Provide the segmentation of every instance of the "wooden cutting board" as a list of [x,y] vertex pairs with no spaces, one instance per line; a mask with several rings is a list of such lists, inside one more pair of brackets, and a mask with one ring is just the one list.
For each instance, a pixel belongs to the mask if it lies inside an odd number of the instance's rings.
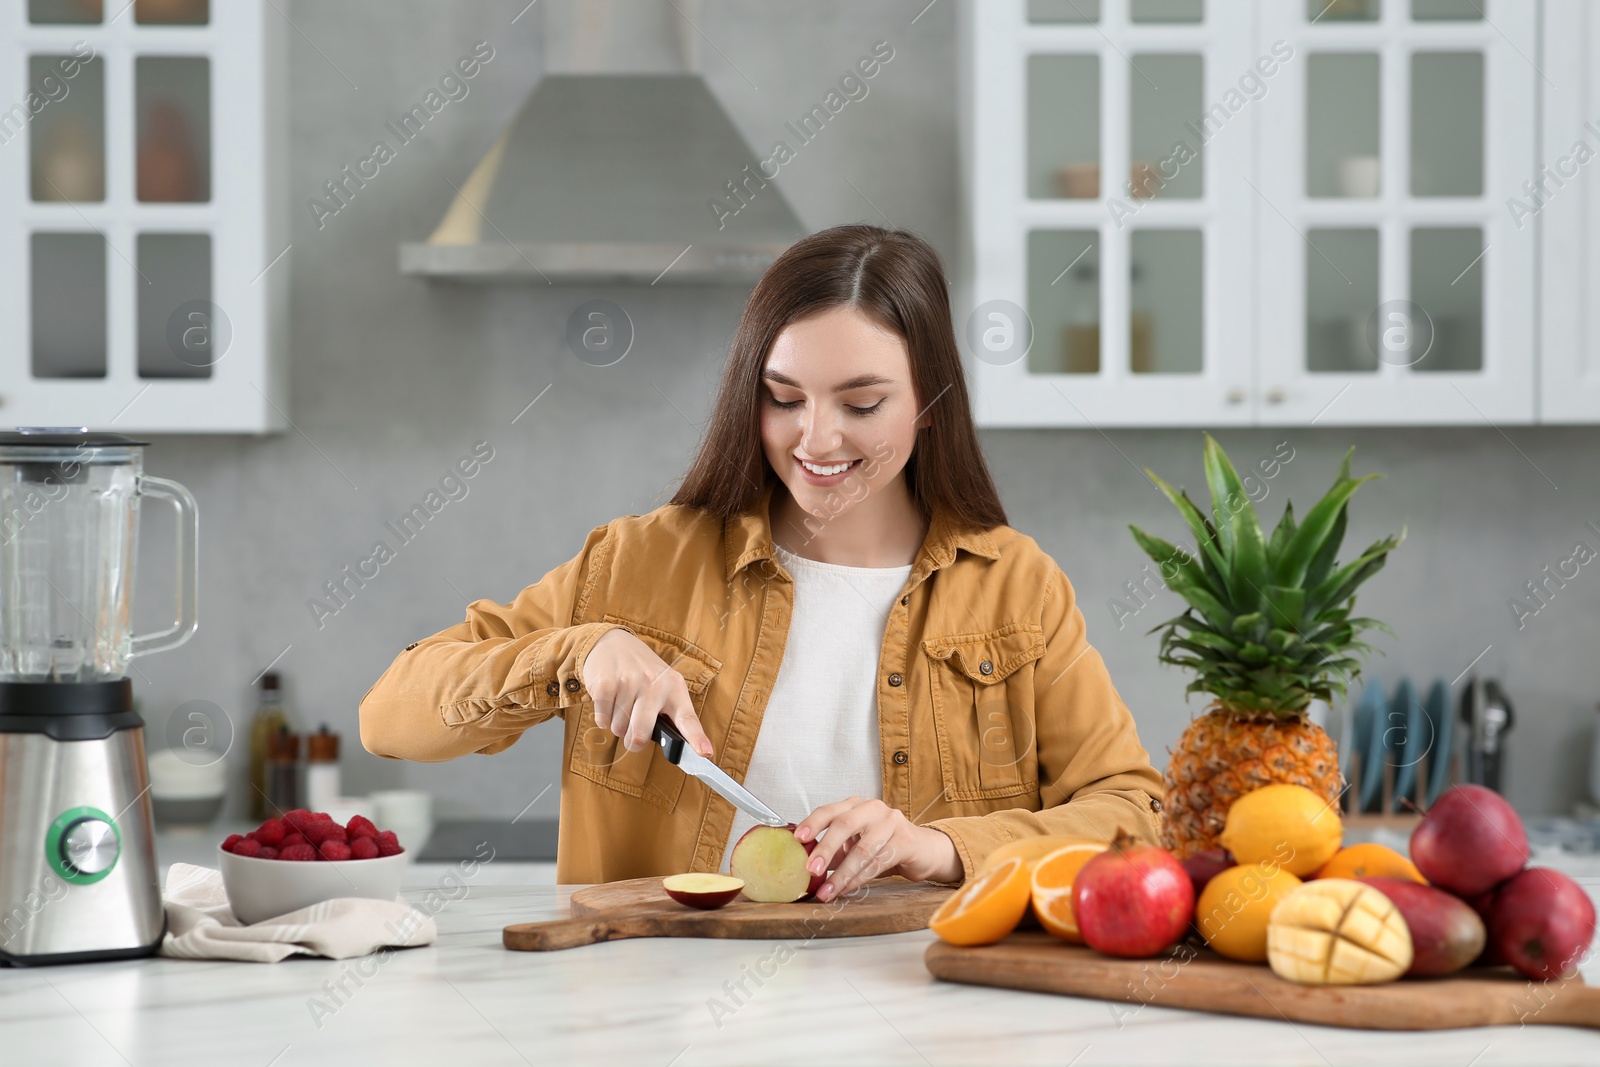
[[676,903],[663,890],[658,876],[588,886],[571,894],[572,917],[568,919],[507,925],[502,933],[505,948],[517,951],[549,951],[611,940],[642,937],[691,937],[753,939],[802,939],[899,933],[926,928],[929,917],[954,890],[895,877],[875,880],[848,898],[824,904],[814,901],[783,904],[751,902],[741,897],[720,909],[699,910]]
[[1335,1026],[1384,1030],[1426,1030],[1529,1023],[1558,1024],[1600,1028],[1600,991],[1577,979],[1545,983],[1529,981],[1507,968],[1476,968],[1455,977],[1407,980],[1372,986],[1309,986],[1282,980],[1266,966],[1231,962],[1205,949],[1191,951],[1181,946],[1174,956],[1148,960],[1115,959],[1041,933],[1016,933],[996,945],[963,948],[936,941],[925,953],[926,966],[938,979],[1126,1002],[1130,1014],[1144,1005],[1190,1009]]

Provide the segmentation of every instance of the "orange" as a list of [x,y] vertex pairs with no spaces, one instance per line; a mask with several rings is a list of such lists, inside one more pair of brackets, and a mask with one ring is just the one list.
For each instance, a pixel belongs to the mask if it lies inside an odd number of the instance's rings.
[[1015,839],[997,847],[986,856],[979,865],[979,873],[999,864],[1014,856],[1020,856],[1030,868],[1044,857],[1069,845],[1096,843],[1097,839],[1080,835],[1052,835],[1031,836]]
[[1031,898],[1034,912],[1046,931],[1071,943],[1084,943],[1073,913],[1072,893],[1074,881],[1079,871],[1089,860],[1107,849],[1106,842],[1087,841],[1066,846],[1037,861],[1033,868],[1031,882]]
[[1271,862],[1235,866],[1212,877],[1202,892],[1196,906],[1196,924],[1209,946],[1224,957],[1248,962],[1268,962],[1269,920],[1277,903],[1302,883],[1300,878]]
[[1340,878],[1355,879],[1369,877],[1388,877],[1406,879],[1426,885],[1426,879],[1409,859],[1391,848],[1372,842],[1348,846],[1340,850],[1310,877],[1315,878]]
[[1028,906],[1030,886],[1027,866],[1020,857],[1013,858],[976,876],[942,904],[929,921],[929,928],[941,939],[952,944],[967,946],[989,944],[999,941],[1016,928]]

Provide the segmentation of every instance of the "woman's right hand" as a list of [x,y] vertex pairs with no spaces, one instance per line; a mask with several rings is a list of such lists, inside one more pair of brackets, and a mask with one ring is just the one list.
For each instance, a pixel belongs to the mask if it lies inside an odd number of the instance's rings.
[[622,739],[628,751],[640,751],[652,743],[652,734],[658,715],[665,714],[676,726],[694,750],[709,758],[713,749],[696,716],[684,677],[635,635],[621,628],[607,631],[591,647],[581,670],[582,681],[592,699],[596,725]]

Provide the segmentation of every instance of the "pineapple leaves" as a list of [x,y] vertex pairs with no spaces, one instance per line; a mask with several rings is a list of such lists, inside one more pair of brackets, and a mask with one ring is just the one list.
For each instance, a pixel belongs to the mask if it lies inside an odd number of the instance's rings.
[[1205,569],[1217,588],[1226,588],[1222,576],[1226,569],[1226,563],[1217,546],[1217,533],[1208,520],[1184,491],[1176,490],[1146,467],[1145,473],[1184,517],[1193,532],[1204,559]]
[[1229,569],[1229,596],[1236,607],[1259,605],[1267,578],[1266,545],[1253,503],[1244,488],[1236,470],[1214,438],[1207,434],[1205,438],[1204,459],[1207,481],[1212,493],[1212,504]]
[[1204,617],[1214,625],[1223,626],[1233,614],[1214,592],[1203,570],[1194,557],[1185,552],[1181,552],[1164,540],[1146,534],[1136,526],[1130,525],[1130,530],[1139,546],[1151,557],[1166,566],[1169,561],[1175,572],[1171,577],[1163,576],[1171,587],[1202,613]]
[[[1326,542],[1332,540],[1331,536],[1340,514],[1351,496],[1365,482],[1381,476],[1374,474],[1357,479],[1341,477],[1323,498],[1314,505],[1286,546],[1282,555],[1275,561],[1272,582],[1285,586],[1302,584],[1305,580],[1312,561],[1321,553]],[[1332,549],[1336,552],[1338,547],[1335,543]]]
[[1281,557],[1284,548],[1297,528],[1293,516],[1293,509],[1292,500],[1285,503],[1284,513],[1270,538],[1267,550],[1269,561],[1275,561]]
[[1333,486],[1298,522],[1291,502],[1266,538],[1256,508],[1236,469],[1209,433],[1204,438],[1203,460],[1212,507],[1208,515],[1185,494],[1146,470],[1151,481],[1179,511],[1197,541],[1194,555],[1130,525],[1136,543],[1161,566],[1161,578],[1188,603],[1185,610],[1148,631],[1160,635],[1158,659],[1194,673],[1186,692],[1213,694],[1222,710],[1239,715],[1293,716],[1311,702],[1343,696],[1361,670],[1361,659],[1374,650],[1360,638],[1370,630],[1393,631],[1376,619],[1353,616],[1357,588],[1385,565],[1387,554],[1404,540],[1405,532],[1377,541],[1343,566],[1336,561],[1348,526],[1348,502],[1358,487],[1378,474],[1353,479],[1350,471],[1353,449],[1345,453]]

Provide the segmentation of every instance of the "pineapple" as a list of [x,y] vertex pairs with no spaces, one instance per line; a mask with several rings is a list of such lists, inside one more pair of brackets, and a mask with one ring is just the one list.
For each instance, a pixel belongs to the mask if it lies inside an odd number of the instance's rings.
[[1347,501],[1361,484],[1379,475],[1350,478],[1350,449],[1330,490],[1297,525],[1291,502],[1268,538],[1235,469],[1215,440],[1205,435],[1204,468],[1214,507],[1210,519],[1182,491],[1145,472],[1184,516],[1197,540],[1197,556],[1130,526],[1135,540],[1161,567],[1168,586],[1189,602],[1188,610],[1150,630],[1161,631],[1160,660],[1192,669],[1196,676],[1186,691],[1212,694],[1215,704],[1185,729],[1167,767],[1163,843],[1181,859],[1217,845],[1229,806],[1239,795],[1278,781],[1304,786],[1336,806],[1343,782],[1335,742],[1305,715],[1311,700],[1342,696],[1361,668],[1355,654],[1371,650],[1358,636],[1371,628],[1393,633],[1379,620],[1351,616],[1356,588],[1379,569],[1404,536],[1383,538],[1346,565],[1334,563],[1345,532]]

